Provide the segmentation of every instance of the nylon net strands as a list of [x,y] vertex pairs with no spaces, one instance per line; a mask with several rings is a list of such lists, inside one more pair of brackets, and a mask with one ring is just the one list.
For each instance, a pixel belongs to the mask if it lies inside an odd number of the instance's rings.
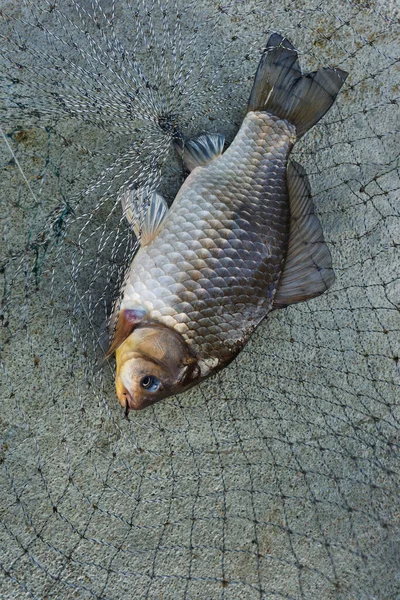
[[[216,2],[72,0],[5,1],[1,9],[1,271],[2,285],[1,376],[1,598],[180,598],[391,599],[399,597],[399,412],[397,402],[399,335],[398,204],[399,188],[398,109],[399,87],[399,13],[395,3],[321,0],[305,2]],[[241,124],[260,54],[273,30],[285,35],[298,48],[304,72],[333,65],[351,73],[341,93],[326,117],[295,146],[294,157],[309,173],[313,197],[333,258],[337,282],[322,297],[270,314],[238,358],[226,369],[197,388],[125,418],[115,396],[112,361],[103,364],[105,325],[137,242],[122,213],[120,197],[131,186],[158,189],[171,203],[186,174],[172,144],[179,130],[185,137],[202,132],[221,132],[230,143]],[[138,197],[137,219],[143,218],[146,201]]]

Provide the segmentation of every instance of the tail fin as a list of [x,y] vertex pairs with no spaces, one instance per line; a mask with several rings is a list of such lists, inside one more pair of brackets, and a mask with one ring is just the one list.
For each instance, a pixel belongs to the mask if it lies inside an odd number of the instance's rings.
[[248,105],[248,111],[267,111],[282,119],[286,119],[296,127],[296,132],[298,139],[302,136],[321,119],[331,106],[347,77],[348,73],[339,69],[324,68],[314,72],[302,75],[296,51],[291,43],[278,34],[274,33],[270,37],[258,67]]

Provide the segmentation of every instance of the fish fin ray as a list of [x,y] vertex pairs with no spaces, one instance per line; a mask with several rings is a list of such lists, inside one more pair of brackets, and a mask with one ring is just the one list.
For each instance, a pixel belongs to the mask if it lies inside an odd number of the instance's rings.
[[[158,193],[154,191],[150,193],[147,188],[128,190],[121,198],[122,211],[125,216],[136,236],[140,241],[141,246],[146,246],[155,238],[163,224],[168,213],[168,205],[164,198]],[[140,219],[140,208],[146,205],[143,210],[144,216],[143,220]]]
[[332,266],[331,254],[324,240],[322,228],[315,211],[311,196],[311,190],[307,175],[303,167],[294,161],[289,164],[287,174],[290,208],[290,230],[288,251],[284,269],[274,298],[273,309],[282,308],[288,305],[307,300],[318,296],[325,292],[333,283],[335,278]]
[[142,321],[146,313],[145,309],[140,308],[136,309],[125,309],[120,311],[114,332],[111,338],[109,347],[105,355],[105,359],[109,358],[126,339],[132,332]]
[[256,74],[248,105],[248,111],[267,111],[295,125],[297,138],[301,137],[319,121],[329,109],[333,103],[347,77],[348,73],[340,69],[324,68],[314,72],[302,75],[296,50],[288,40],[276,33],[271,35],[259,64]]
[[183,151],[183,161],[189,169],[191,171],[198,166],[204,166],[218,156],[222,155],[225,141],[223,134],[203,134],[195,138],[185,141]]
[[120,200],[123,214],[133,229],[137,220],[135,216],[134,206],[135,206],[134,198],[138,190],[126,190],[121,196]]
[[[156,237],[164,223],[168,213],[168,205],[165,199],[159,194],[157,192],[153,192],[151,196],[150,202],[141,227],[141,235],[140,242],[141,246],[146,246]],[[138,232],[140,234],[140,227]]]

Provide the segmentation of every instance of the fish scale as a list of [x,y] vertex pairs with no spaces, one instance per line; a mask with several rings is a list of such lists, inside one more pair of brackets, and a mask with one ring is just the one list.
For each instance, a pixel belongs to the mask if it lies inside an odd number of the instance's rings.
[[174,202],[161,231],[148,247],[140,249],[130,268],[120,310],[141,305],[147,310],[147,319],[161,323],[178,331],[202,359],[216,359],[221,366],[233,358],[235,348],[238,352],[260,320],[272,307],[274,291],[281,273],[287,246],[289,211],[286,178],[287,158],[295,140],[295,128],[286,121],[264,112],[249,112],[240,130],[228,150],[205,167],[195,169],[183,185]]

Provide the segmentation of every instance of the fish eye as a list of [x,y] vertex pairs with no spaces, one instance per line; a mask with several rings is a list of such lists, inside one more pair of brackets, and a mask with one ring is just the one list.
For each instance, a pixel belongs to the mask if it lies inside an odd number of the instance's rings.
[[160,381],[155,377],[150,375],[147,375],[142,378],[140,383],[141,387],[151,392],[155,392],[159,389],[160,385]]

